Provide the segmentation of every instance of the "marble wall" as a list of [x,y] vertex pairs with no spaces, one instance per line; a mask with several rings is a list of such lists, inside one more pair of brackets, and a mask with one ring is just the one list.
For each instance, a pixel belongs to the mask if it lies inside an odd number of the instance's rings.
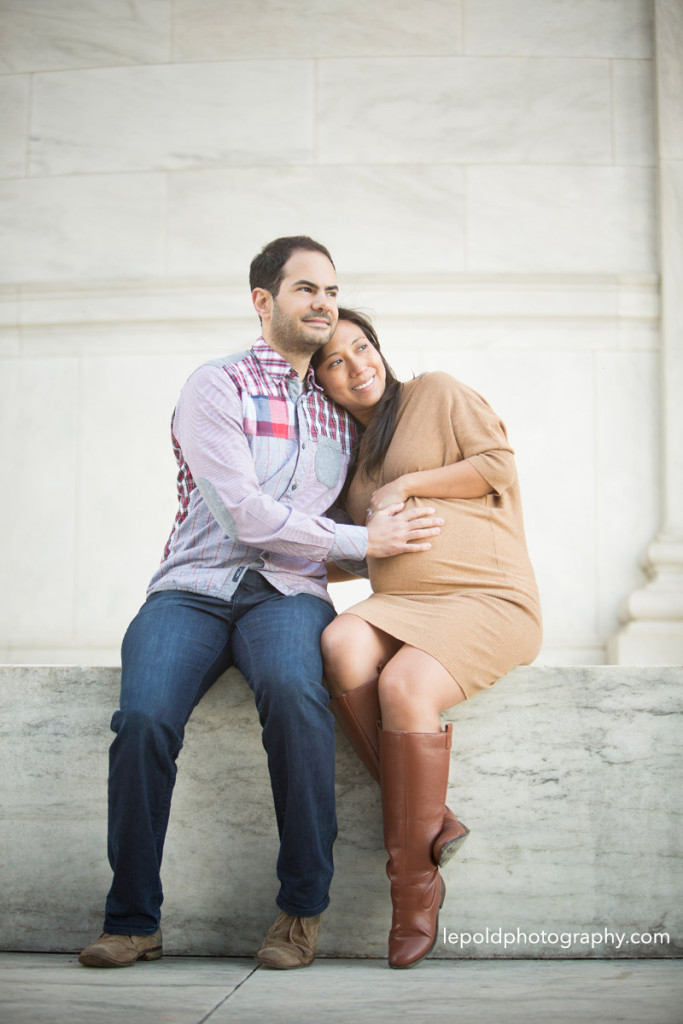
[[[655,532],[659,516],[658,281],[651,0],[430,0],[369,5],[358,0],[241,3],[234,0],[31,0],[0,2],[0,419],[10,500],[3,501],[0,659],[12,662],[116,662],[119,638],[144,594],[174,516],[174,467],[168,443],[168,422],[178,388],[198,361],[247,345],[258,334],[247,288],[247,263],[264,242],[278,234],[306,232],[326,242],[336,259],[344,300],[373,311],[387,350],[401,375],[442,367],[485,393],[506,421],[519,458],[529,539],[546,611],[546,663],[604,662],[606,638],[616,630],[619,601],[643,581],[638,557]],[[341,608],[366,591],[355,583],[334,596]]]
[[[517,669],[488,692],[443,717],[454,724],[449,803],[472,832],[443,873],[447,888],[436,957],[680,957],[683,948],[680,737],[683,702],[682,669],[607,666]],[[112,877],[106,861],[106,782],[110,716],[118,698],[118,669],[0,667],[0,775],[6,788],[0,820],[1,950],[78,950],[100,933],[104,898]],[[165,948],[172,953],[251,955],[275,915],[277,836],[266,764],[252,696],[242,677],[232,669],[208,692],[189,723],[182,752],[163,865]],[[319,944],[322,955],[384,957],[391,912],[382,836],[379,790],[341,736],[337,748],[337,803],[340,835],[335,845],[335,876]]]

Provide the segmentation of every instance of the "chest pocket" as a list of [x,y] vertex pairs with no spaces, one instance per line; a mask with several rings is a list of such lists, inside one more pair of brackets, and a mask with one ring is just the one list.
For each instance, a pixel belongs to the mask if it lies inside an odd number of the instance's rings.
[[315,459],[315,471],[318,481],[329,488],[333,488],[338,483],[342,464],[342,447],[340,442],[326,437],[318,437]]

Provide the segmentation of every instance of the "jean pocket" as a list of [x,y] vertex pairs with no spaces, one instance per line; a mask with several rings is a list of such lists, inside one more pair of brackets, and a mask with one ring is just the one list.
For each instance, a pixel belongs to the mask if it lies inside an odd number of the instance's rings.
[[340,442],[327,437],[322,437],[317,440],[315,463],[315,470],[318,481],[329,488],[333,488],[339,482],[342,460],[342,447]]

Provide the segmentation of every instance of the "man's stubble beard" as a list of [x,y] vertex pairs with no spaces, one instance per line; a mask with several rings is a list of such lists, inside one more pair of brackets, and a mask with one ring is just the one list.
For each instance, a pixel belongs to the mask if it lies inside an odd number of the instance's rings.
[[335,324],[330,324],[328,332],[321,336],[309,335],[305,333],[305,329],[299,321],[287,316],[282,313],[276,299],[274,302],[270,325],[271,338],[281,352],[286,352],[294,355],[311,357],[313,353],[326,344],[332,336]]

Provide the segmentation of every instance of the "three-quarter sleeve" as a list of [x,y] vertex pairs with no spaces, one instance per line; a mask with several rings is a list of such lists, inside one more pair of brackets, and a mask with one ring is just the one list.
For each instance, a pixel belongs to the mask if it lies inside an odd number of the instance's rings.
[[456,444],[462,458],[468,461],[480,474],[497,494],[501,494],[515,482],[517,475],[513,449],[509,443],[505,426],[497,414],[484,398],[472,389],[444,373],[436,372],[429,375],[437,385],[443,388],[447,397],[450,420],[453,430]]

